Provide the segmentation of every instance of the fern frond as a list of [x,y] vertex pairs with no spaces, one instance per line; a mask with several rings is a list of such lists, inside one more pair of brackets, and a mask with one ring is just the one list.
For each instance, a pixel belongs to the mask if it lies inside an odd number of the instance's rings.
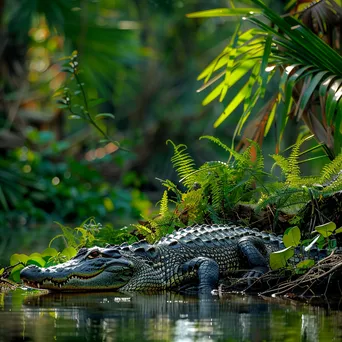
[[138,224],[132,224],[133,227],[136,228],[139,233],[145,237],[148,242],[153,243],[155,240],[155,236],[152,230],[153,229],[151,229],[144,225]]
[[264,161],[263,156],[261,152],[260,146],[254,141],[250,141],[250,144],[243,153],[238,161],[237,166],[240,169],[244,171],[248,171],[248,179],[246,183],[246,186],[252,185],[255,181],[258,181],[258,176],[263,172],[264,166]]
[[304,141],[304,139],[300,139],[302,140],[299,140],[295,143],[293,148],[288,159],[289,163],[289,174],[288,172],[286,181],[290,184],[292,185],[299,184],[301,180],[301,173],[299,165],[299,161],[300,149],[301,146]]
[[76,249],[79,249],[80,247],[80,240],[76,233],[74,232],[77,232],[73,229],[69,227],[63,225],[58,222],[54,222],[58,224],[63,233],[61,236],[67,244],[67,247],[72,247]]
[[287,173],[288,175],[289,169],[289,162],[286,158],[282,156],[277,154],[274,154],[270,156],[275,160],[275,162],[272,166],[271,171],[272,173],[275,167],[275,166],[279,166],[286,178]]
[[211,180],[210,185],[210,189],[212,200],[212,205],[215,211],[218,213],[222,212],[224,209],[225,200],[224,195],[224,190],[227,185],[225,182],[224,177],[221,176]]
[[282,171],[285,176],[286,182],[289,185],[294,186],[298,186],[302,184],[301,179],[302,181],[301,173],[299,165],[300,147],[306,139],[301,139],[303,140],[299,140],[294,144],[289,157],[287,158],[280,155],[272,155],[272,157],[275,161],[274,165],[273,165],[271,170],[273,170],[276,164],[280,167]]
[[160,208],[159,215],[163,217],[167,215],[169,210],[168,209],[168,195],[166,189],[163,194],[162,198],[160,202]]
[[194,161],[191,157],[188,152],[184,152],[187,150],[187,146],[183,144],[175,145],[171,140],[167,140],[167,143],[171,143],[174,149],[174,154],[171,159],[174,168],[178,174],[181,183],[182,182],[189,188],[194,184],[193,177],[188,176],[196,170]]
[[342,154],[339,154],[336,158],[324,166],[319,179],[319,183],[325,186],[329,186],[333,184],[340,176],[340,175],[342,168]]
[[169,192],[170,190],[176,195],[177,201],[180,201],[182,197],[182,193],[173,182],[167,179],[165,180],[157,178],[156,179],[160,181],[164,187],[166,187]]
[[217,145],[224,149],[225,151],[229,152],[231,156],[232,156],[236,159],[238,159],[242,156],[240,154],[233,149],[229,147],[225,144],[221,142],[221,140],[215,137],[211,136],[201,136],[198,140],[207,139],[213,142]]
[[285,189],[281,183],[279,184],[280,188],[275,189],[271,194],[263,194],[257,204],[255,210],[259,211],[269,206],[274,206],[278,210],[285,210],[285,207],[287,212],[297,210],[306,204],[310,199],[309,193],[302,188],[295,188],[287,187]]
[[254,164],[254,170],[258,173],[262,173],[264,170],[264,158],[261,150],[260,145],[253,141],[251,141],[251,144],[254,146],[256,153]]
[[182,216],[185,212],[188,218],[188,223],[189,225],[197,223],[203,222],[205,211],[207,204],[207,197],[205,197],[203,193],[203,188],[197,190],[191,191],[183,195],[183,201],[177,209]]

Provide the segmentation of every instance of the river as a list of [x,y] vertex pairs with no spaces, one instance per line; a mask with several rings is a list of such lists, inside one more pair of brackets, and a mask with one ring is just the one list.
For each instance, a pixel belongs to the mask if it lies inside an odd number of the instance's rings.
[[0,341],[32,341],[37,342],[60,341],[177,341],[181,342],[204,341],[342,341],[342,313],[287,300],[269,299],[265,300],[259,297],[242,295],[228,295],[220,298],[214,296],[210,299],[201,299],[169,293],[155,295],[107,293],[65,294],[51,294],[39,295],[35,292],[18,290],[8,293],[0,293]]

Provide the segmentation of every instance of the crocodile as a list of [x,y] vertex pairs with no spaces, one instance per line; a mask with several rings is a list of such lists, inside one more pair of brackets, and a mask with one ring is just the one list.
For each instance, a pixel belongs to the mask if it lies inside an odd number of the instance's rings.
[[103,247],[81,248],[74,258],[64,263],[54,266],[43,268],[33,265],[26,266],[21,272],[21,279],[26,286],[57,291],[101,291],[106,290],[130,292],[135,291],[153,291],[172,290],[185,293],[190,289],[195,290],[199,293],[208,293],[217,288],[219,280],[231,271],[246,270],[245,276],[249,279],[257,278],[269,270],[269,257],[270,253],[284,248],[282,237],[255,229],[232,225],[220,225],[212,224],[191,226],[174,232],[164,237],[155,244],[150,244],[144,240],[132,244],[124,243],[120,245]]

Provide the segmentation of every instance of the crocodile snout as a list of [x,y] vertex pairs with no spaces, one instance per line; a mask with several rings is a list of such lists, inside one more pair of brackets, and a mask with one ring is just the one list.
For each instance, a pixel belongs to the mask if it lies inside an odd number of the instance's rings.
[[35,265],[30,265],[26,267],[20,272],[20,275],[21,279],[29,279],[35,276],[40,274],[41,272],[41,268]]

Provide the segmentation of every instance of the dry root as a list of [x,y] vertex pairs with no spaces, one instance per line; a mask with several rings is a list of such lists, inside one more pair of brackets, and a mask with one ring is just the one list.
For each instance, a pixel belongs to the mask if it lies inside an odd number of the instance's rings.
[[232,278],[220,285],[219,292],[223,294],[228,292],[241,291],[249,293],[257,293],[264,296],[281,296],[308,297],[321,296],[328,297],[331,295],[342,295],[342,290],[340,287],[340,282],[342,271],[342,255],[333,253],[320,261],[310,269],[304,275],[290,275],[283,271],[271,271],[265,274],[261,277],[249,283],[243,278]]

